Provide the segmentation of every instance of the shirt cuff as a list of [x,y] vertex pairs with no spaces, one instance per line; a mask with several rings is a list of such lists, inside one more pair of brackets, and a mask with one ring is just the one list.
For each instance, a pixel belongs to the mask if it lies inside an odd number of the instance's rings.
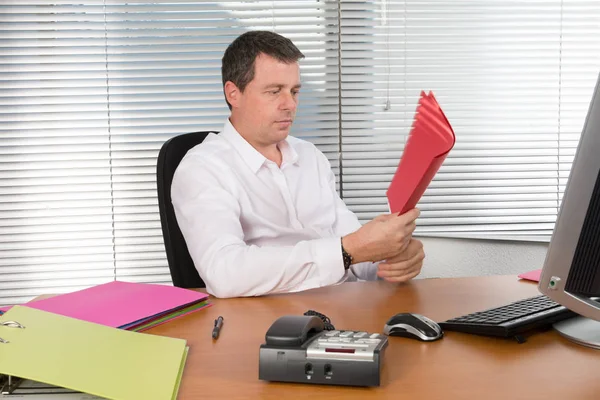
[[333,238],[325,238],[318,240],[314,248],[314,258],[318,266],[319,282],[321,286],[325,286],[342,282],[347,278],[349,272],[344,269],[341,247],[340,237],[335,237]]

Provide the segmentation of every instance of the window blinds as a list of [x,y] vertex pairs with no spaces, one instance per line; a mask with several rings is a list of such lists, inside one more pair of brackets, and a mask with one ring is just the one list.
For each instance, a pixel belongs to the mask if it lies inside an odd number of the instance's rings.
[[301,67],[303,85],[299,115],[293,133],[320,146],[336,168],[339,157],[339,123],[337,3],[306,0],[280,2],[130,1],[29,1],[14,1],[0,5],[2,17],[0,47],[1,153],[0,192],[0,304],[20,303],[42,293],[57,293],[115,279],[145,282],[170,282],[157,207],[155,178],[157,153],[163,142],[174,135],[201,130],[220,130],[228,114],[222,91],[220,72],[221,58],[226,46],[243,32],[254,29],[273,30],[291,39],[306,56]]
[[363,221],[386,211],[385,190],[401,155],[420,90],[433,90],[457,132],[458,143],[423,199],[420,234],[480,237],[547,238],[552,228],[600,64],[600,5],[595,1],[358,1],[314,0],[282,1],[174,1],[52,0],[4,0],[0,5],[0,248],[0,304],[19,303],[41,293],[60,293],[115,279],[149,282],[170,282],[160,229],[155,190],[155,164],[159,146],[171,136],[191,131],[220,129],[228,112],[221,93],[220,60],[227,43],[251,28],[273,30],[292,39],[308,57],[301,63],[303,85],[300,110],[292,134],[312,141],[328,156],[339,179],[342,196]]
[[573,159],[594,88],[594,82],[597,78],[600,71],[600,2],[592,0],[574,2],[566,1],[562,3],[562,15],[561,70],[560,74],[561,88],[560,94],[559,137],[560,144],[559,151],[559,201],[561,201]]
[[318,1],[270,2],[157,2],[150,4],[138,1],[127,2],[108,1],[106,8],[107,58],[114,207],[114,229],[117,278],[142,281],[170,280],[165,264],[163,240],[157,210],[155,178],[156,157],[161,144],[173,135],[200,130],[220,130],[229,112],[223,97],[220,72],[222,55],[228,44],[245,31],[252,29],[273,30],[290,38],[307,55],[302,64],[303,83],[302,112],[293,131],[300,137],[307,137],[323,148],[334,160],[338,151],[337,56],[337,35],[335,25],[337,10],[336,6],[321,7]]
[[0,153],[0,304],[23,302],[38,294],[70,290],[114,279],[113,209],[106,73],[105,35],[102,3],[97,1],[57,2],[49,6],[43,2],[3,2],[0,6]]
[[456,144],[418,206],[422,211],[417,233],[431,235],[500,238],[547,239],[551,233],[566,179],[600,66],[600,11],[597,2],[585,1],[576,3],[557,1],[517,2],[495,1],[343,1],[341,5],[342,167],[343,196],[347,204],[365,221],[387,210],[385,192],[401,155],[421,90],[433,90],[458,135]]

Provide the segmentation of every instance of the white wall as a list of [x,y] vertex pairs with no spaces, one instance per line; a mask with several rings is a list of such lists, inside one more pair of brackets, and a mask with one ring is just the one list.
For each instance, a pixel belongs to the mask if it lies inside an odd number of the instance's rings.
[[461,239],[429,238],[418,238],[423,242],[426,256],[420,278],[476,276],[490,275],[517,274],[542,267],[549,243],[532,242],[500,241]]

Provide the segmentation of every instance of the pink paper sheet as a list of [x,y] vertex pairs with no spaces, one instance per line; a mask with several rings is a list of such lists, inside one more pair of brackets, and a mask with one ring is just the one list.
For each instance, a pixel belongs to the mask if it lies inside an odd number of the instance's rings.
[[[114,281],[82,290],[24,304],[29,307],[108,326],[117,327],[131,323],[183,305],[197,302],[207,299],[208,295],[190,290],[164,285]],[[0,308],[6,312],[10,307]]]
[[519,278],[528,280],[536,282],[539,282],[541,273],[541,269],[531,271],[518,275]]

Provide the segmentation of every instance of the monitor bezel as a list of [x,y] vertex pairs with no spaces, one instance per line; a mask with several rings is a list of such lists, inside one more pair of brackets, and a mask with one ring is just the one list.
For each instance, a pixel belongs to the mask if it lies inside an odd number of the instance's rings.
[[584,221],[588,210],[593,190],[600,173],[600,74],[599,74],[577,148],[556,222],[543,266],[538,286],[539,291],[560,304],[581,315],[600,322],[600,305],[593,298],[566,291],[565,286],[575,253]]

